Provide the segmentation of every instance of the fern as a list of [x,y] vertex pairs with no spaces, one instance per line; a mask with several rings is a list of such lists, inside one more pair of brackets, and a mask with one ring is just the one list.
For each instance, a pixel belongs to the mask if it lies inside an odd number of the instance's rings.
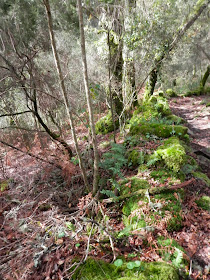
[[181,264],[183,259],[183,253],[180,249],[176,248],[175,247],[175,251],[173,255],[175,257],[172,261],[173,265],[178,268],[178,266],[179,268]]
[[[103,159],[100,165],[100,167],[109,172],[109,176],[111,177],[109,180],[114,188],[120,190],[120,186],[117,181],[116,178],[118,177],[124,179],[123,175],[121,171],[122,167],[126,165],[127,163],[127,159],[125,158],[126,150],[124,146],[122,145],[113,143],[110,152],[108,152],[103,155]],[[115,196],[113,192],[114,191],[107,190],[103,190],[100,192],[110,197],[114,197]]]

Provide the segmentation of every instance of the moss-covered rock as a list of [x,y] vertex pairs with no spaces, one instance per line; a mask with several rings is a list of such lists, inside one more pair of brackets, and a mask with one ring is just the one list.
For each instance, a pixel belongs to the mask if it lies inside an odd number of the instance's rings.
[[163,161],[169,169],[174,171],[175,172],[179,172],[181,168],[185,161],[186,154],[184,148],[181,144],[181,143],[177,137],[170,137],[170,138],[164,141],[163,145],[160,146],[150,157],[148,163],[148,165],[153,165],[159,162]]
[[192,173],[194,177],[200,179],[205,182],[208,187],[210,187],[210,180],[207,175],[201,172],[194,172]]
[[144,102],[144,105],[148,107],[150,106],[158,112],[162,114],[162,116],[166,116],[171,114],[171,111],[170,111],[168,103],[166,98],[163,97],[158,95],[159,96],[153,96],[155,95],[151,96],[148,100]]
[[205,210],[210,211],[210,197],[208,196],[203,196],[201,197],[197,200],[195,201],[198,206]]
[[[95,126],[96,134],[106,134],[113,131],[114,129],[114,124],[113,124],[111,112],[110,112],[105,116],[101,118],[101,119],[97,121]],[[115,123],[115,127],[118,128],[119,126],[119,120],[116,120]]]
[[178,280],[179,278],[178,274],[176,270],[173,266],[163,262],[153,262],[147,263],[141,262],[140,267],[135,267],[132,269],[128,269],[128,263],[124,262],[121,266],[118,267],[113,264],[106,263],[106,262],[89,258],[84,264],[79,267],[72,277],[73,280],[109,280],[107,279],[114,280],[146,280],[150,279],[157,280]]
[[156,124],[149,124],[133,123],[130,127],[130,132],[128,132],[132,135],[140,134],[140,133],[144,135],[148,134],[155,135],[161,138],[167,138],[173,135],[174,135],[182,139],[185,139],[185,135],[187,134],[187,127],[182,126],[178,125],[174,125]]
[[173,89],[167,89],[166,92],[165,92],[167,97],[176,97],[177,95]]
[[150,176],[154,179],[160,182],[160,183],[164,183],[166,180],[167,182],[170,177],[170,183],[173,184],[177,183],[177,180],[180,180],[182,183],[185,179],[185,174],[182,172],[175,172],[172,170],[168,170],[168,169],[164,167],[165,168],[159,168],[152,171],[151,170]]
[[207,95],[210,94],[210,87],[207,87],[203,88],[202,86],[198,88],[190,91],[187,91],[184,95],[185,97],[194,96],[199,96],[205,94]]

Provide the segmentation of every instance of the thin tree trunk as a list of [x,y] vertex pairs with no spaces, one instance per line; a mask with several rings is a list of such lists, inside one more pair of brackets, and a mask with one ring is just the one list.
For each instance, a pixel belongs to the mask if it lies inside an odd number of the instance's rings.
[[111,88],[111,62],[112,58],[111,55],[110,38],[110,32],[108,28],[107,35],[107,42],[109,51],[108,64],[108,74],[109,78],[108,85],[109,92],[110,106],[111,111],[112,119],[114,130],[114,143],[116,143],[116,127],[115,123],[116,111],[113,105],[112,86]]
[[[133,51],[131,51],[126,41],[127,40],[124,40],[123,45],[122,55],[123,59],[123,63],[122,84],[122,91],[124,107],[127,110],[129,110],[132,104],[133,106],[137,105],[137,96],[135,88],[135,73],[134,58]],[[131,27],[133,23],[132,16],[132,11],[133,13],[136,5],[135,2],[136,1],[124,0],[124,32],[125,36],[131,34]]]
[[57,51],[55,39],[53,30],[52,17],[50,7],[49,0],[43,0],[45,7],[47,15],[49,32],[50,36],[52,51],[53,51],[54,59],[59,80],[61,90],[67,114],[71,128],[72,136],[74,141],[75,147],[78,157],[79,163],[83,177],[84,182],[87,189],[90,190],[86,174],[81,155],[78,144],[74,125],[72,112],[70,104],[68,100],[67,92],[65,86],[64,79],[61,68],[59,57]]
[[87,64],[86,56],[85,41],[84,31],[83,16],[81,1],[82,0],[78,0],[78,7],[79,21],[80,27],[81,47],[82,54],[83,72],[85,89],[86,95],[87,103],[89,114],[89,119],[91,130],[92,135],[92,139],[94,154],[94,166],[93,187],[93,195],[95,195],[98,190],[99,172],[99,156],[97,147],[97,143],[95,129],[94,119],[92,106],[92,102],[90,94],[88,81]]
[[204,88],[208,78],[210,74],[210,66],[208,66],[206,72],[205,72],[201,81],[201,87]]

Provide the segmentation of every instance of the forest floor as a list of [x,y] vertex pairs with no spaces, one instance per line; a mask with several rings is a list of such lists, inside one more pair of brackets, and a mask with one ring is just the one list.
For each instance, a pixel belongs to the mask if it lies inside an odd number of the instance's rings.
[[[208,279],[210,252],[208,240],[209,230],[209,213],[198,206],[194,201],[204,195],[210,195],[209,187],[201,180],[197,180],[185,189],[185,195],[182,201],[177,190],[174,195],[181,204],[183,221],[182,228],[177,231],[168,232],[166,228],[166,222],[160,220],[156,231],[138,234],[134,230],[131,235],[118,240],[113,239],[111,233],[125,229],[121,219],[121,203],[108,205],[106,203],[94,201],[90,193],[83,196],[84,188],[78,166],[71,164],[62,169],[44,162],[39,161],[17,151],[0,146],[3,155],[1,170],[2,175],[0,197],[0,279],[11,280],[71,279],[75,266],[71,261],[76,258],[84,258],[88,255],[96,259],[102,259],[108,262],[113,261],[113,255],[122,256],[127,260],[156,261],[161,261],[157,239],[160,235],[169,240],[174,240],[185,249],[185,257],[188,262],[187,269],[190,275],[190,279]],[[209,158],[209,107],[204,106],[210,101],[205,97],[177,97],[170,100],[170,107],[175,114],[185,119],[191,136],[191,144],[194,150],[193,157],[199,160],[204,173],[209,174],[208,162]],[[56,161],[57,152],[55,144],[51,144],[51,150],[41,150],[41,144],[35,138],[31,152],[50,161]],[[86,151],[86,145],[82,139],[87,133],[86,128],[78,128],[81,148],[86,155],[86,169],[90,167],[91,152]],[[104,219],[101,226],[95,221],[88,226],[88,219],[93,222],[95,217],[90,215],[91,211],[100,212],[109,218],[108,222]],[[143,141],[139,148],[153,151],[160,143],[149,138],[147,142]],[[104,136],[98,136],[98,141],[104,143],[111,140],[113,135],[110,133]],[[125,170],[121,171],[125,177],[137,176],[137,170]],[[106,231],[108,240],[101,243],[100,238],[102,229]],[[150,179],[150,183],[156,186],[165,186],[169,181],[162,184]],[[107,151],[106,145],[100,145],[100,155]],[[169,254],[174,254],[174,248],[169,244],[167,248]],[[144,209],[145,213],[150,213],[149,205],[145,205]],[[117,137],[117,143],[123,142],[118,132]],[[148,242],[142,242],[141,234]],[[47,158],[46,153],[51,154]],[[78,262],[76,267],[82,263]],[[60,160],[65,162],[65,158]]]

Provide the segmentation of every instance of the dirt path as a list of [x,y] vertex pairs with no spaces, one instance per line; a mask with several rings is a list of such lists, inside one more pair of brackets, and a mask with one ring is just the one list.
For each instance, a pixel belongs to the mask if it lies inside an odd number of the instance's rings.
[[195,154],[197,154],[198,160],[204,172],[210,177],[210,107],[205,105],[210,102],[210,96],[202,96],[196,97],[192,97],[179,97],[171,99],[169,103],[171,109],[173,113],[181,117],[186,120],[186,125],[189,129],[188,132],[191,137],[191,146]]

